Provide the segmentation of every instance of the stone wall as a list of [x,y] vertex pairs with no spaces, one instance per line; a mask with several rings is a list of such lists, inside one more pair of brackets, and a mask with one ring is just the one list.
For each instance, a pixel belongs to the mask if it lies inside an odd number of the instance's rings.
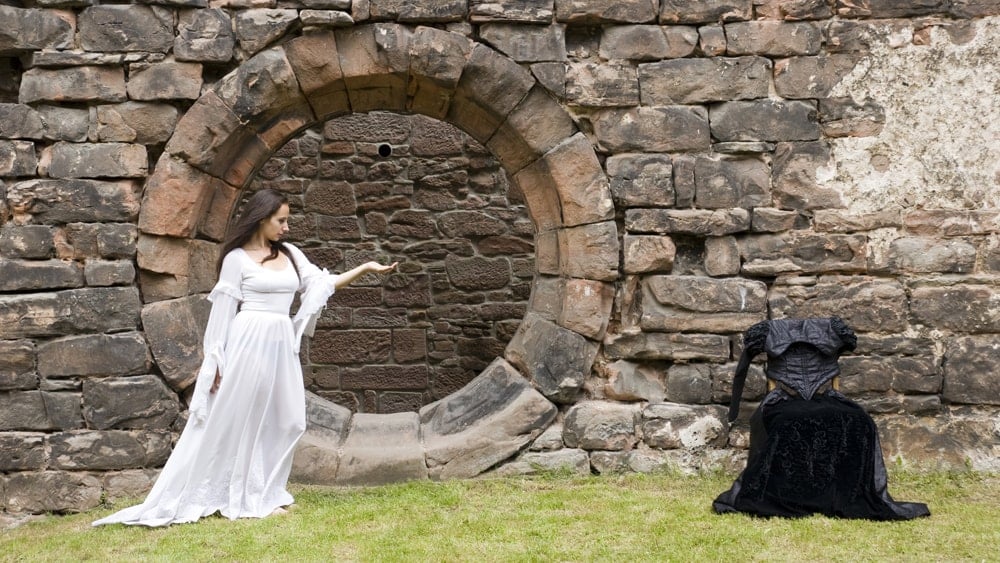
[[521,198],[494,157],[483,146],[451,125],[425,117],[378,112],[335,118],[296,136],[269,159],[246,192],[267,187],[288,193],[293,211],[289,238],[317,263],[341,272],[369,259],[400,262],[397,273],[384,278],[361,279],[332,297],[303,356],[307,389],[359,413],[414,411],[463,387],[500,355],[524,315],[534,274],[533,227]]
[[[349,161],[374,147],[342,147],[335,128],[302,130],[364,115],[460,129],[472,139],[462,150],[502,167],[479,187],[522,197],[533,228],[511,217],[494,253],[483,252],[480,235],[444,235],[474,241],[480,256],[445,244],[435,257],[414,251],[409,237],[431,222],[444,232],[449,211],[428,205],[433,185],[371,199],[401,205],[389,213],[363,207],[363,181],[350,177],[356,207],[314,214],[315,235],[296,233],[325,266],[339,267],[345,225],[364,225],[358,249],[401,259],[409,266],[383,287],[447,275],[455,311],[480,298],[466,278],[482,282],[499,263],[510,267],[503,288],[486,288],[482,303],[509,300],[471,344],[498,356],[469,384],[441,399],[430,381],[419,412],[353,415],[319,398],[310,399],[311,429],[297,457],[298,477],[319,482],[361,483],[569,466],[583,472],[738,466],[748,441],[744,424],[727,431],[722,414],[743,329],[764,318],[838,314],[859,332],[859,350],[844,359],[843,389],[876,415],[887,456],[918,467],[1000,469],[1000,351],[1000,173],[997,147],[1000,3],[993,0],[614,1],[596,0],[402,2],[397,0],[174,0],[108,5],[82,0],[0,1],[0,362],[0,510],[70,512],[147,489],[185,418],[218,240],[245,190],[277,181],[312,138]],[[370,303],[372,318],[430,317],[433,305]],[[325,320],[338,339],[372,328],[335,324],[343,302],[334,302]],[[338,203],[335,186],[315,202],[288,185],[302,211]],[[747,410],[764,390],[758,369],[745,394]],[[379,412],[379,403],[361,388],[357,410]],[[318,334],[305,359],[316,362]],[[534,231],[534,259],[524,243]]]

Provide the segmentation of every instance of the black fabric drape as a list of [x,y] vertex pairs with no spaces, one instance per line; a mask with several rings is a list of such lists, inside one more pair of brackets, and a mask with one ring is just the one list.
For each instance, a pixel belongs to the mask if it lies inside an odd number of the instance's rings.
[[[831,331],[816,330],[823,322],[804,323],[800,321],[765,321],[749,329],[744,339],[744,353],[738,366],[729,419],[736,419],[743,380],[751,358],[767,348],[770,360],[790,350],[796,359],[791,363],[800,370],[791,374],[776,372],[788,368],[789,362],[769,362],[768,376],[796,386],[804,392],[794,395],[783,389],[775,389],[766,395],[750,419],[751,445],[746,468],[730,489],[717,497],[712,506],[718,513],[741,512],[758,516],[800,517],[818,513],[833,517],[881,520],[901,520],[930,515],[927,505],[919,503],[897,502],[887,492],[887,476],[875,423],[859,405],[833,389],[814,394],[815,382],[809,378],[809,373],[817,373],[816,378],[828,380],[841,350],[854,348],[854,334],[838,319],[819,319],[828,322]],[[810,338],[825,339],[825,350],[808,342]],[[818,357],[809,362],[809,349]],[[776,332],[771,323],[783,324]],[[797,330],[810,325],[811,330]]]

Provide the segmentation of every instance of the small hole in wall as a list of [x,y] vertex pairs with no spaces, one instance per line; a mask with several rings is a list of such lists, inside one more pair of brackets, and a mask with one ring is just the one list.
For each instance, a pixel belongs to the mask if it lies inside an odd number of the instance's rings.
[[378,146],[378,152],[379,156],[385,158],[389,157],[392,153],[392,147],[388,144],[383,143]]

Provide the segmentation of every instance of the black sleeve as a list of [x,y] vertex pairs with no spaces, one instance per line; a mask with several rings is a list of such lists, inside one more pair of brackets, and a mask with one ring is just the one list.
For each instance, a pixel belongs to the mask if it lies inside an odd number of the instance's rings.
[[729,422],[733,422],[738,416],[740,403],[750,363],[755,356],[763,352],[769,329],[769,321],[762,321],[753,325],[744,333],[743,350],[734,375],[733,386],[728,417]]

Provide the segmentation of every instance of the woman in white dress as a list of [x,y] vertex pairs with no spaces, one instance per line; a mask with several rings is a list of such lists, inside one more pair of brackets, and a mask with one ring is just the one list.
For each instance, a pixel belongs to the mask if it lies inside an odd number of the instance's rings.
[[[306,427],[305,401],[298,352],[302,334],[311,331],[316,319],[333,291],[367,273],[388,273],[397,266],[368,262],[337,276],[315,267],[297,247],[279,241],[288,230],[289,207],[285,195],[269,189],[254,193],[224,244],[219,265],[219,280],[208,297],[213,304],[204,338],[204,359],[195,384],[188,421],[168,461],[144,502],[93,522],[94,526],[115,523],[156,526],[194,521],[217,512],[230,519],[246,517],[258,518],[282,512],[294,500],[286,489],[294,448]],[[295,319],[288,317],[296,290],[303,292]]]

